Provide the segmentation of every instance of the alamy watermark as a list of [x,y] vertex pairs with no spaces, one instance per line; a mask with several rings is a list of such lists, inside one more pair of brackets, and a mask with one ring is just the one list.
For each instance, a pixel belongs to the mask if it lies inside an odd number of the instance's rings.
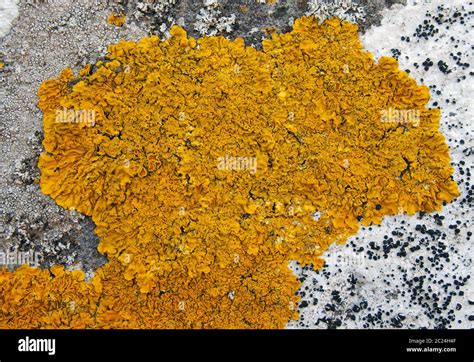
[[95,110],[88,109],[78,110],[64,108],[56,110],[56,115],[55,119],[56,123],[80,123],[85,124],[89,127],[95,126],[96,115]]
[[327,5],[340,7],[343,8],[348,8],[359,5],[360,2],[352,0],[315,0],[314,3],[317,6],[323,6]]
[[43,5],[62,5],[64,4],[64,0],[26,0],[26,3],[27,5],[31,5],[37,7]]
[[25,264],[32,266],[40,266],[41,258],[40,253],[34,252],[18,252],[0,251],[0,266],[16,267]]
[[257,157],[240,157],[230,156],[226,154],[226,155],[217,158],[217,169],[224,171],[247,171],[253,175],[255,175],[257,171]]
[[397,109],[389,108],[381,111],[381,122],[386,123],[394,123],[406,125],[409,124],[415,126],[413,127],[418,127],[420,123],[420,110],[416,109],[403,109],[399,110]]
[[47,338],[41,339],[35,338],[31,338],[27,336],[18,340],[18,352],[45,352],[49,355],[55,355],[55,350],[56,343],[55,345],[56,340],[53,338]]

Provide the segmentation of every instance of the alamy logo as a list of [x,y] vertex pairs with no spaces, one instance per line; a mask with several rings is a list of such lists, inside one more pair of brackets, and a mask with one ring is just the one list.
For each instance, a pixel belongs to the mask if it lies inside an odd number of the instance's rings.
[[323,1],[319,0],[316,0],[315,3],[316,5],[323,6],[327,5],[343,7],[344,8],[348,8],[354,6],[352,5],[357,5],[357,2],[356,2],[352,0],[327,0]]
[[0,250],[0,266],[4,265],[11,266],[17,266],[21,265],[26,264],[33,266],[39,266],[41,259],[41,255],[35,252],[31,253],[32,252],[14,252],[4,251]]
[[257,157],[238,157],[226,155],[223,157],[218,157],[217,162],[217,166],[219,170],[230,171],[248,171],[255,176],[257,169]]
[[410,124],[414,126],[414,127],[418,127],[420,123],[420,110],[414,109],[401,109],[403,110],[388,108],[390,109],[385,109],[381,111],[381,122],[388,123]]
[[27,336],[23,339],[19,339],[18,344],[18,352],[46,352],[50,355],[55,355],[55,339],[42,339],[30,338]]
[[64,108],[56,110],[56,115],[55,119],[56,123],[81,123],[85,124],[89,127],[95,126],[95,110],[86,109],[82,110],[77,110]]

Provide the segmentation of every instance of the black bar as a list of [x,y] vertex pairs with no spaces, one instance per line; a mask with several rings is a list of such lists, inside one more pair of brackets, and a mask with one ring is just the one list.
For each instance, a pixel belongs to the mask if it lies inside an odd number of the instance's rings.
[[[192,360],[205,359],[230,360],[234,359],[279,360],[415,360],[424,360],[473,361],[473,330],[273,330],[255,331],[233,330],[63,330],[0,330],[0,361],[19,360],[122,360],[138,361],[146,359],[161,360]],[[55,355],[50,355],[46,352],[19,352],[19,339],[26,341],[27,335],[31,339],[55,339]],[[447,350],[433,352],[427,348],[455,348],[457,351]],[[422,351],[408,352],[406,348],[421,348]]]

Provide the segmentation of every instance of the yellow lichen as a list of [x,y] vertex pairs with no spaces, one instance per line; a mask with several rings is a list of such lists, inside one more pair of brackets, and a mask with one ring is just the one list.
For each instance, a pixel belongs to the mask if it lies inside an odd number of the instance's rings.
[[108,24],[114,25],[118,27],[122,27],[125,22],[126,17],[125,14],[121,14],[113,13],[109,15],[107,19]]
[[[49,271],[23,266],[14,272],[0,271],[0,328],[48,327],[77,328],[282,328],[289,319],[298,317],[296,291],[300,284],[287,266],[290,259],[319,268],[323,265],[322,254],[332,242],[342,243],[363,224],[380,223],[384,215],[436,210],[459,194],[452,177],[448,148],[439,130],[440,110],[427,108],[429,92],[400,70],[394,58],[381,58],[378,64],[361,46],[355,25],[334,18],[320,25],[311,17],[296,20],[293,31],[263,41],[263,52],[246,46],[241,38],[231,41],[222,37],[188,38],[184,30],[173,26],[170,40],[147,37],[137,43],[124,41],[110,47],[107,61],[98,63],[96,72],[89,65],[76,76],[67,68],[58,79],[45,81],[38,92],[44,117],[45,152],[40,156],[41,190],[62,206],[92,216],[100,241],[99,250],[110,258],[88,283],[81,272],[56,267]],[[381,122],[381,112],[388,109],[420,111],[419,123]],[[56,122],[57,109],[93,112],[95,122]]]

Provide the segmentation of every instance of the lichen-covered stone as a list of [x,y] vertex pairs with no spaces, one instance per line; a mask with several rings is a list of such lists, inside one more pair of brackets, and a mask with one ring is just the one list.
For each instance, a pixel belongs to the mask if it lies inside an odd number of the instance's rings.
[[[296,20],[293,31],[263,41],[263,52],[246,46],[241,39],[231,41],[221,37],[189,38],[183,28],[173,27],[170,40],[160,41],[156,36],[110,46],[107,61],[85,67],[77,77],[67,68],[58,79],[46,81],[39,90],[40,106],[44,115],[44,152],[40,158],[41,190],[55,199],[59,205],[91,216],[100,239],[99,250],[110,259],[88,283],[81,272],[55,267],[50,272],[24,266],[14,272],[0,271],[0,327],[147,328],[281,328],[290,318],[297,318],[295,292],[300,284],[286,265],[291,260],[321,268],[321,256],[331,243],[342,243],[357,231],[360,224],[379,223],[384,215],[436,210],[459,194],[452,177],[448,148],[439,130],[439,109],[428,109],[429,91],[400,70],[394,58],[382,58],[377,65],[361,46],[355,25],[334,18],[319,25],[311,16]],[[417,122],[385,119],[386,110],[412,111],[419,115]],[[241,160],[255,160],[254,168],[247,167]]]

